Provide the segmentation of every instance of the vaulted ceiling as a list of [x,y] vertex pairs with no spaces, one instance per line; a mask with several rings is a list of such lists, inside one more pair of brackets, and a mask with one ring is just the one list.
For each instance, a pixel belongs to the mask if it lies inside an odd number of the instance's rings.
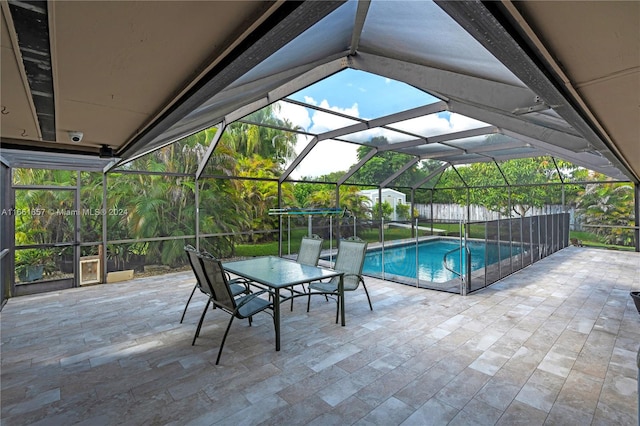
[[[525,2],[427,1],[186,1],[48,1],[1,1],[1,160],[12,166],[76,167],[101,171],[212,125],[227,124],[348,67],[405,82],[443,101],[372,121],[362,121],[350,129],[316,135],[316,141],[448,110],[488,124],[488,133],[500,133],[515,141],[507,145],[452,149],[450,155],[433,145],[457,137],[453,134],[434,140],[426,137],[383,149],[399,150],[420,159],[437,158],[450,164],[552,154],[619,179],[640,180],[640,1],[529,1]],[[71,132],[82,132],[82,140],[74,143]]]

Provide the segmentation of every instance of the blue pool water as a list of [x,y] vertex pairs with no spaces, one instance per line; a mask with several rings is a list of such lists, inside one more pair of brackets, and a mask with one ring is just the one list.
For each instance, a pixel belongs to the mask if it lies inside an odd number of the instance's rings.
[[[436,282],[445,282],[458,277],[443,267],[443,257],[449,251],[460,246],[459,240],[448,240],[441,239],[422,242],[418,244],[419,274],[420,280]],[[416,248],[415,243],[393,247],[386,247],[384,251],[384,271],[387,278],[395,276],[416,279]],[[486,245],[482,242],[468,242],[468,246],[471,252],[471,267],[472,271],[485,267],[485,251],[489,265],[516,254],[520,251],[520,247],[515,246],[492,244]],[[382,249],[374,249],[367,252],[363,269],[364,275],[382,276]],[[458,251],[448,256],[448,266],[456,271],[460,271],[460,255]],[[466,261],[463,255],[463,273],[466,272]]]

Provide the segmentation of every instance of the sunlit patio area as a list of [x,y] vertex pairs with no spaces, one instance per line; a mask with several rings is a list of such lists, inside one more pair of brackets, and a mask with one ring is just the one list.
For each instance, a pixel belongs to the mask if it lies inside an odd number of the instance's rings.
[[363,289],[346,295],[346,327],[334,324],[335,304],[316,296],[308,314],[301,299],[297,299],[292,312],[283,304],[281,352],[275,352],[273,326],[269,315],[257,315],[251,328],[246,321],[234,322],[219,366],[213,365],[228,316],[214,310],[208,314],[196,346],[190,344],[205,298],[195,295],[183,324],[178,321],[195,280],[191,271],[9,299],[1,313],[2,425],[107,424],[289,424],[464,425],[523,424],[637,425],[637,354],[640,337],[640,317],[628,292],[640,289],[640,256],[636,253],[569,247],[532,265],[483,290],[466,297],[366,278],[374,309],[370,312]]
[[[640,1],[475,1],[471,0],[181,1],[80,2],[7,0],[0,2],[2,50],[0,136],[0,425],[9,425],[420,425],[639,425],[640,315],[629,292],[640,291],[640,122],[637,118],[640,88]],[[305,282],[314,291],[338,297],[339,303],[316,294],[308,311],[305,297],[277,303]],[[265,292],[252,296],[242,280],[257,282]],[[223,266],[239,279],[228,284]],[[230,311],[237,318],[228,329]]]

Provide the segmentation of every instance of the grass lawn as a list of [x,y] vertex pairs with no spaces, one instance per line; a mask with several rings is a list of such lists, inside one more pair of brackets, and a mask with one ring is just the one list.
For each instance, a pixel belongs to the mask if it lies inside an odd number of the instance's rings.
[[583,231],[570,231],[570,238],[575,238],[581,241],[582,245],[589,247],[602,248],[618,250],[627,251],[634,251],[635,247],[607,244],[597,235],[589,232]]
[[[274,255],[278,255],[278,241],[272,241],[270,242],[247,244],[240,244],[236,245],[236,256],[248,257]],[[635,251],[634,247],[621,246],[605,244],[600,237],[592,233],[581,231],[570,231],[570,238],[576,238],[581,241],[584,246],[629,251]],[[287,234],[283,234],[283,254],[298,252],[302,237],[307,236],[307,229],[303,228],[291,229],[291,247],[288,249],[287,240]],[[411,238],[411,230],[407,228],[401,228],[391,227],[385,230],[385,241]],[[460,227],[458,223],[434,223],[434,228],[441,229],[447,231],[442,235],[453,236],[458,236]],[[379,241],[379,232],[377,228],[359,231],[359,237],[371,243]],[[470,237],[483,239],[485,235],[484,225],[476,225],[472,224],[470,227]],[[323,244],[323,249],[329,249],[329,241],[327,238]],[[431,223],[420,223],[420,226],[428,227]],[[336,244],[334,240],[333,244],[334,248]]]

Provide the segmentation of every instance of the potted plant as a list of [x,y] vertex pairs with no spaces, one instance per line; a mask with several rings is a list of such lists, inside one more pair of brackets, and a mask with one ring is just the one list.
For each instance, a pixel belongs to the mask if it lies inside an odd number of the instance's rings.
[[125,259],[125,263],[127,268],[139,273],[144,272],[144,269],[146,261],[146,256],[148,249],[148,243],[134,243],[127,249]]
[[56,260],[57,266],[60,271],[64,273],[73,273],[74,269],[74,262],[73,247],[64,247],[57,255]]
[[126,250],[124,245],[110,245],[107,249],[107,272],[121,271],[125,269],[125,256]]
[[117,245],[110,245],[107,249],[107,283],[121,281],[131,279],[134,273],[134,270],[129,268],[128,264],[130,253],[130,246],[126,244],[119,244]]
[[51,254],[50,250],[34,249],[24,249],[22,250],[17,250],[16,253],[15,269],[18,277],[21,282],[30,282],[42,279],[45,272],[49,273],[56,268],[51,258]]

